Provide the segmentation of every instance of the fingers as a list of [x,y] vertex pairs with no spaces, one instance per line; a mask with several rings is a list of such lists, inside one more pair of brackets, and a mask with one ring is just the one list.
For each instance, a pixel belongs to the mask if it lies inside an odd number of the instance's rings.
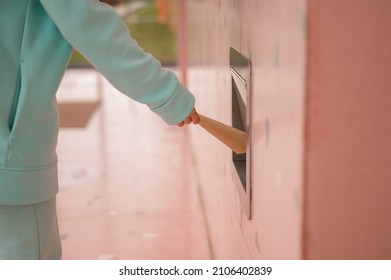
[[192,122],[194,123],[192,124],[198,124],[200,121],[200,117],[195,108],[193,108],[192,112],[191,112],[189,117],[190,117]]
[[177,124],[178,127],[182,127],[186,124],[191,124],[189,123],[198,124],[200,122],[200,118],[195,108],[193,108],[192,112],[191,112],[187,118],[186,118],[181,122]]

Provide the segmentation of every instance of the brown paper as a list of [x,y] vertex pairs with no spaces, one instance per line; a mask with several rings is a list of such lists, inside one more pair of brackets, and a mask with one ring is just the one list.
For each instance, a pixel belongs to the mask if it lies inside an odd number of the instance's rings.
[[228,147],[232,150],[237,154],[242,154],[246,152],[247,133],[240,130],[224,124],[215,120],[209,118],[202,115],[200,115],[201,120],[199,124],[202,127]]

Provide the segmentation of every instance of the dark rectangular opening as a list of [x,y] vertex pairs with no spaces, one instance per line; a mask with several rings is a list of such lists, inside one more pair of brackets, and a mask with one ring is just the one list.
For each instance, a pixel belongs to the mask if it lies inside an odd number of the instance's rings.
[[236,184],[239,195],[240,196],[244,211],[249,219],[251,218],[251,199],[252,189],[251,146],[251,101],[252,97],[251,90],[251,64],[250,59],[243,55],[232,47],[230,50],[230,64],[232,88],[231,92],[232,108],[232,126],[247,133],[247,144],[246,153],[240,154],[232,153],[232,158],[234,169],[234,176],[239,178],[240,183]]
[[[234,79],[232,79],[232,125],[233,127],[246,132],[246,107],[244,103],[243,99],[240,94],[237,86],[235,83]],[[237,154],[232,151],[233,162],[243,187],[246,191],[246,153],[242,154]]]

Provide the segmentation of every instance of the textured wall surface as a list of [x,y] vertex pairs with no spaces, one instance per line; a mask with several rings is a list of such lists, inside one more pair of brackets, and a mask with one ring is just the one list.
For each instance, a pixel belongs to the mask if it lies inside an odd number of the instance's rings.
[[229,67],[229,47],[234,47],[252,59],[253,80],[253,124],[252,128],[253,154],[253,217],[250,222],[246,217],[236,190],[239,180],[235,174],[230,151],[198,127],[191,128],[192,145],[215,258],[222,259],[258,258],[279,259],[391,259],[391,203],[391,147],[390,119],[391,97],[391,57],[390,16],[391,2],[387,0],[306,0],[256,0],[236,1],[188,0],[187,4],[188,24],[188,75],[192,77],[190,87],[197,97],[197,107],[200,112],[227,124],[231,124],[231,79]]
[[311,0],[308,6],[309,21],[307,85],[308,83],[306,126],[307,143],[306,148],[305,241],[305,258],[348,259],[391,259],[391,226],[390,222],[391,206],[389,200],[391,196],[391,135],[390,131],[391,85],[391,43],[390,34],[391,18],[389,14],[391,2],[386,0],[356,0],[333,1]]
[[214,256],[219,259],[261,258],[284,259],[302,258],[302,185],[304,72],[305,62],[305,20],[306,8],[304,0],[242,1],[228,0],[221,1],[191,0],[186,2],[188,18],[188,52],[190,89],[195,93],[197,100],[197,108],[203,114],[227,124],[231,124],[231,75],[229,65],[229,48],[233,47],[245,55],[251,58],[253,74],[253,124],[252,128],[253,154],[253,216],[250,222],[245,215],[237,192],[238,177],[235,173],[230,151],[197,126],[191,129],[192,142],[210,230]]

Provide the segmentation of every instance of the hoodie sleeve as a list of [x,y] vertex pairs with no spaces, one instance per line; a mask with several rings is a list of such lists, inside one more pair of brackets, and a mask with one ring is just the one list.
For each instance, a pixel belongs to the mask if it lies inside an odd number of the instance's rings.
[[111,84],[124,94],[137,101],[145,104],[153,111],[159,115],[169,124],[176,124],[184,120],[190,113],[195,104],[194,96],[185,88],[179,82],[175,75],[168,70],[162,69],[159,61],[149,54],[143,51],[131,37],[128,30],[116,12],[112,7],[97,0],[39,0],[46,11],[55,23],[66,40],[87,59],[98,71],[102,73]]

